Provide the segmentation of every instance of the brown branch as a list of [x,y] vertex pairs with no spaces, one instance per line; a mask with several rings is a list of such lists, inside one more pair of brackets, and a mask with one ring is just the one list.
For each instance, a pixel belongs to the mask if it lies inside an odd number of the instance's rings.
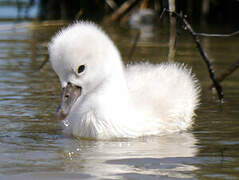
[[136,0],[127,0],[129,1],[125,1],[114,13],[110,16],[108,20],[105,20],[109,22],[110,22],[118,20],[122,14],[123,14],[136,2],[138,1]]
[[[229,68],[227,68],[225,72],[221,74],[217,80],[220,82],[224,80],[227,76],[231,75],[239,66],[239,58],[238,60],[234,62],[234,63],[229,66]],[[214,88],[214,84],[213,83],[210,87],[210,89]]]
[[165,7],[160,15],[159,19],[159,23],[160,22],[166,11]]
[[135,5],[133,6],[132,7],[129,11],[125,12],[123,16],[122,16],[120,20],[120,24],[126,24],[128,22],[131,15],[138,10],[138,6]]
[[213,84],[216,89],[218,97],[221,102],[223,102],[223,97],[224,97],[221,85],[220,84],[215,75],[214,70],[212,66],[211,61],[203,49],[201,45],[199,40],[199,36],[195,33],[193,29],[186,19],[185,19],[183,15],[179,14],[174,11],[175,12],[170,12],[169,10],[165,10],[173,16],[180,20],[180,21],[183,25],[185,30],[189,32],[193,38],[200,53],[204,61],[207,66],[210,77],[213,82]]
[[43,59],[43,61],[39,67],[38,66],[37,71],[39,71],[44,68],[44,67],[47,63],[49,60],[49,56],[50,55],[46,54]]
[[117,3],[113,0],[106,0],[105,2],[111,9],[115,10],[117,7]]
[[149,1],[150,0],[142,0],[141,4],[140,5],[140,9],[146,9],[148,5]]
[[239,31],[237,31],[227,34],[214,34],[200,33],[194,33],[198,36],[209,37],[229,37],[239,35]]
[[130,50],[129,57],[128,55],[129,59],[130,60],[131,60],[133,53],[138,42],[141,32],[139,31],[138,30],[134,40],[133,44]]

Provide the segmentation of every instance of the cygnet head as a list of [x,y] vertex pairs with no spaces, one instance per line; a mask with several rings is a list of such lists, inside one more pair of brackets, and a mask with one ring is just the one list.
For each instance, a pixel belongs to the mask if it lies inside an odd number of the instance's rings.
[[99,27],[92,23],[78,22],[62,30],[54,36],[49,44],[49,52],[51,65],[58,76],[60,80],[63,92],[62,93],[62,101],[57,112],[60,118],[64,118],[67,116],[75,102],[80,100],[85,96],[90,93],[103,83],[113,76],[113,74],[119,74],[122,69],[121,58],[118,51],[111,40]]

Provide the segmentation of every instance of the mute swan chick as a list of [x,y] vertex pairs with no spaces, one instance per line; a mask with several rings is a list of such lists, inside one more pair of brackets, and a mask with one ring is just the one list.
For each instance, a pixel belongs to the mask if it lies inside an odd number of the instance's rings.
[[198,104],[199,100],[199,93],[200,89],[194,76],[190,71],[182,65],[174,63],[151,64],[147,63],[142,63],[124,66],[118,50],[110,38],[97,25],[87,22],[78,22],[62,30],[54,36],[49,44],[49,52],[51,65],[58,76],[62,87],[62,100],[57,112],[58,116],[66,122],[66,130],[74,136],[79,137],[102,139],[117,138],[131,138],[149,135],[161,135],[185,130],[191,126],[193,122],[194,111]]

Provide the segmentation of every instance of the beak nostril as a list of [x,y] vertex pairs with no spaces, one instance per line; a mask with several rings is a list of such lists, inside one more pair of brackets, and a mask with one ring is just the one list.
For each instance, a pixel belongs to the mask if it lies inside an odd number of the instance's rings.
[[80,86],[76,86],[77,89],[81,90],[81,87]]

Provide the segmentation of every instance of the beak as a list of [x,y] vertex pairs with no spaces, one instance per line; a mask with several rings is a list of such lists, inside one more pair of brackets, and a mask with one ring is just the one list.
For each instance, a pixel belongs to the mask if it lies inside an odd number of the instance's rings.
[[69,113],[72,107],[78,98],[81,94],[82,88],[71,83],[68,83],[67,86],[62,89],[61,102],[58,108],[57,109],[57,116],[60,120],[64,120]]

